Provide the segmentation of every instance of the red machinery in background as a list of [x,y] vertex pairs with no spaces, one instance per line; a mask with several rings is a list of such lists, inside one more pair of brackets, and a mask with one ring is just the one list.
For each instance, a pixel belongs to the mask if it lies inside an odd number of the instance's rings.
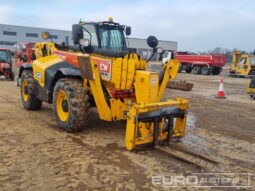
[[15,46],[15,65],[18,69],[24,63],[32,63],[32,62],[35,58],[35,53],[34,51],[35,43],[17,43]]
[[12,61],[11,54],[10,50],[6,49],[0,49],[0,75],[5,77],[7,79],[14,80],[14,74],[12,70]]
[[175,54],[175,58],[179,60],[181,62],[181,66],[180,71],[184,70],[188,73],[200,74],[205,75],[213,74],[214,75],[218,75],[221,73],[222,69],[226,62],[226,58],[225,55],[221,54],[221,55],[210,54],[208,55],[204,55],[190,54],[186,52],[176,52]]

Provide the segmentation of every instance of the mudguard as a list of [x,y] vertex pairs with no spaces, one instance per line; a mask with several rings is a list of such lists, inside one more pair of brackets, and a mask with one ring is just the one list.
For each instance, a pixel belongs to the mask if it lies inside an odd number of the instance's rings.
[[79,69],[77,68],[78,69],[74,68],[61,68],[57,70],[57,73],[61,73],[63,76],[74,77],[81,77],[81,74]]
[[20,78],[23,71],[26,70],[33,70],[32,65],[28,63],[23,63],[25,64],[22,64],[19,70],[18,77],[19,78]]
[[59,68],[56,70],[53,69],[55,68],[50,68],[52,69],[46,70],[45,75],[45,85],[44,87],[40,86],[38,82],[37,87],[37,97],[41,100],[51,103],[53,103],[52,102],[54,87],[56,83],[59,79],[69,77],[73,78],[77,78],[81,79],[81,76],[78,68]]
[[69,77],[77,78],[82,79],[80,71],[78,68],[70,67],[71,68],[65,67],[67,68],[62,68],[56,69],[58,70],[54,72],[50,71],[46,71],[46,75],[45,76],[46,80],[45,84],[45,88],[51,91],[53,91],[54,86],[57,80],[62,78]]

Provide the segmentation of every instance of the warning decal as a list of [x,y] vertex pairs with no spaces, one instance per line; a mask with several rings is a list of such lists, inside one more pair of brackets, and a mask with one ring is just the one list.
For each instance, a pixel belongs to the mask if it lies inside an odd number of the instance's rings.
[[92,57],[92,59],[99,68],[100,72],[100,75],[103,80],[110,81],[111,79],[112,67],[111,69],[112,64],[111,60],[104,59]]

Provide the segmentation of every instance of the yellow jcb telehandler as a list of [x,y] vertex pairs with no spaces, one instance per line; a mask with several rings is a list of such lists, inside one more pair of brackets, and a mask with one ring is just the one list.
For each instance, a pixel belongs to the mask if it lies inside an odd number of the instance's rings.
[[[161,73],[152,72],[146,70],[147,62],[140,56],[135,53],[128,52],[124,34],[131,35],[131,28],[114,22],[110,19],[109,21],[99,22],[84,22],[72,25],[73,42],[74,46],[68,46],[51,42],[46,42],[36,43],[35,48],[36,60],[31,64],[23,64],[18,72],[21,79],[21,98],[24,108],[31,110],[37,110],[41,108],[42,102],[52,103],[55,117],[57,124],[64,130],[68,132],[73,132],[78,131],[86,127],[86,117],[91,107],[96,107],[98,111],[100,119],[107,121],[112,121],[127,120],[125,144],[128,150],[132,150],[141,145],[167,143],[172,139],[181,139],[185,134],[186,122],[187,116],[188,100],[178,97],[174,100],[169,99],[165,101],[161,101],[165,89],[168,81],[175,78],[177,74],[179,66],[179,61],[173,59],[164,64]],[[151,35],[147,40],[148,45],[152,48],[155,55],[157,51],[158,40]],[[50,39],[51,35],[46,32],[41,36],[45,39]]]

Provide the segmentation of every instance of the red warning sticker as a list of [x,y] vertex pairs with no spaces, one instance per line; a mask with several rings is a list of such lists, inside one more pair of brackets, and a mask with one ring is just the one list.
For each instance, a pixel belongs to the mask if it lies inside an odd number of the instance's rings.
[[112,67],[111,69],[112,64],[111,60],[104,59],[92,57],[92,60],[96,63],[99,68],[100,72],[100,75],[103,80],[110,81],[111,79]]

